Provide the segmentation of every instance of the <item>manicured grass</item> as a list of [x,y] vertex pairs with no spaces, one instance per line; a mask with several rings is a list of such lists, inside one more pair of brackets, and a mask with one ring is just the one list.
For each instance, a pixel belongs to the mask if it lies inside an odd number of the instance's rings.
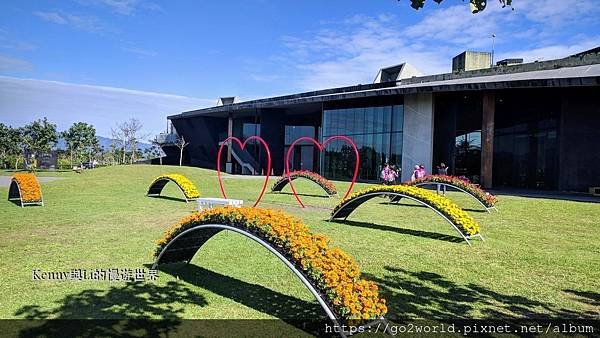
[[[235,233],[221,233],[205,245],[189,265],[172,265],[160,270],[156,283],[32,281],[32,270],[67,271],[73,269],[148,268],[156,241],[168,226],[194,210],[195,204],[180,201],[180,192],[170,183],[162,193],[173,199],[145,197],[147,187],[158,174],[175,172],[185,174],[195,183],[203,196],[220,197],[216,172],[196,168],[136,165],[94,169],[81,174],[63,172],[55,174],[65,179],[42,184],[45,206],[21,208],[7,201],[0,203],[0,280],[0,318],[270,318],[293,319],[325,316],[311,295],[279,261],[259,245]],[[600,204],[556,200],[501,196],[497,213],[487,214],[469,197],[456,193],[448,194],[480,222],[485,242],[474,239],[470,248],[444,220],[426,208],[407,202],[397,205],[383,205],[384,199],[376,198],[357,209],[345,223],[326,221],[339,198],[327,198],[319,187],[308,181],[296,180],[295,184],[308,208],[301,209],[287,186],[282,194],[266,194],[260,206],[280,209],[302,218],[313,231],[328,235],[335,246],[341,247],[356,258],[365,276],[377,282],[389,308],[388,318],[513,318],[600,317]],[[263,183],[261,179],[226,177],[225,183],[229,197],[242,199],[251,206]],[[349,185],[345,182],[335,182],[342,196]],[[7,187],[0,187],[0,194],[7,196]]]

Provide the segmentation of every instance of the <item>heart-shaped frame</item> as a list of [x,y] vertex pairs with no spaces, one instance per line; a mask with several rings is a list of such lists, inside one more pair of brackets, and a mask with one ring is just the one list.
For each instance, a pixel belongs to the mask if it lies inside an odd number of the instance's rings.
[[271,168],[271,156],[269,147],[265,140],[260,137],[255,135],[248,138],[242,143],[237,137],[231,136],[222,141],[219,148],[217,156],[217,174],[221,193],[223,198],[227,198],[224,188],[221,176],[221,172],[220,167],[222,151],[224,147],[228,142],[232,140],[236,142],[240,147],[243,150],[248,141],[255,139],[261,143],[265,149],[267,154],[267,172],[263,186],[260,194],[254,205],[251,207],[256,207],[261,200],[265,192],[268,182],[270,176]]
[[289,181],[289,184],[292,190],[293,194],[302,207],[302,208],[306,208],[303,202],[297,193],[293,184],[290,174],[291,172],[289,164],[289,159],[296,143],[303,141],[309,141],[313,143],[319,150],[321,152],[325,149],[326,145],[332,141],[338,139],[344,140],[346,142],[351,145],[354,151],[356,160],[353,178],[352,177],[351,185],[342,199],[344,199],[350,194],[358,176],[359,165],[360,161],[358,150],[355,143],[348,137],[339,135],[328,137],[322,144],[313,138],[307,137],[301,137],[292,142],[288,149],[285,160],[285,173]]

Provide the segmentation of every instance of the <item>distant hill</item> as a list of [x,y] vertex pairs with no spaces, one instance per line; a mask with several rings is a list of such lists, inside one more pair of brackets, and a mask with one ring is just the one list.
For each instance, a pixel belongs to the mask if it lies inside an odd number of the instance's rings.
[[[113,141],[113,139],[105,137],[99,136],[98,135],[98,139],[101,147],[105,149],[109,149]],[[138,142],[138,148],[139,148],[143,151],[148,148],[151,148],[152,146],[151,144],[147,143],[140,142],[139,144]]]
[[[113,142],[113,139],[101,136],[97,136],[100,145],[103,149],[108,150]],[[59,149],[65,150],[66,148],[66,143],[64,139],[60,137],[56,146]],[[152,145],[148,143],[139,142],[137,147],[143,151],[148,148],[152,148]]]

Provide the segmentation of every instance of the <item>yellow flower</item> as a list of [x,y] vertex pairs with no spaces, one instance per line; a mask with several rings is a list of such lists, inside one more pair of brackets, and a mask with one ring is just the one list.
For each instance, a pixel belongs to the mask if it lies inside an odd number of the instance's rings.
[[453,202],[444,196],[435,193],[425,189],[421,188],[404,185],[376,185],[360,191],[353,193],[345,199],[344,199],[333,209],[332,216],[337,211],[345,204],[349,201],[366,194],[374,192],[379,192],[400,193],[418,200],[436,209],[456,225],[466,235],[474,235],[479,233],[479,224],[466,212]]
[[191,199],[200,197],[200,194],[196,186],[186,176],[179,174],[172,173],[170,174],[164,174],[159,176],[152,182],[151,186],[155,184],[157,181],[167,179],[171,180],[177,184],[181,189],[187,199]]

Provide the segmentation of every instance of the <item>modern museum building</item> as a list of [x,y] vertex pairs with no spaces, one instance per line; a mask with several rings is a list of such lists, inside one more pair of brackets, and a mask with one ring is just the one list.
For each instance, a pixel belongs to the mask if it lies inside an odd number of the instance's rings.
[[[242,140],[254,135],[260,135],[269,145],[273,175],[282,175],[288,147],[299,137],[307,136],[322,142],[331,136],[342,135],[351,138],[358,148],[360,159],[359,181],[377,182],[384,162],[401,168],[401,180],[409,179],[415,165],[422,164],[428,172],[435,172],[436,166],[443,162],[448,166],[451,175],[463,176],[487,188],[509,188],[589,192],[589,188],[600,187],[600,47],[562,59],[524,63],[519,59],[505,59],[492,66],[491,53],[465,52],[452,59],[453,73],[424,76],[408,63],[380,69],[373,83],[239,102],[233,97],[220,98],[216,106],[168,116],[170,130],[158,138],[167,156],[163,163],[178,163],[180,151],[174,141],[182,137],[189,144],[183,148],[183,164],[215,169],[220,142],[232,135]],[[321,152],[312,142],[301,142],[295,145],[290,160],[290,168],[314,171],[330,179],[346,180],[351,178],[355,164],[354,152],[348,143],[335,139]],[[265,149],[253,140],[244,149],[234,146],[223,155],[221,167],[237,174],[263,174],[266,169]]]

